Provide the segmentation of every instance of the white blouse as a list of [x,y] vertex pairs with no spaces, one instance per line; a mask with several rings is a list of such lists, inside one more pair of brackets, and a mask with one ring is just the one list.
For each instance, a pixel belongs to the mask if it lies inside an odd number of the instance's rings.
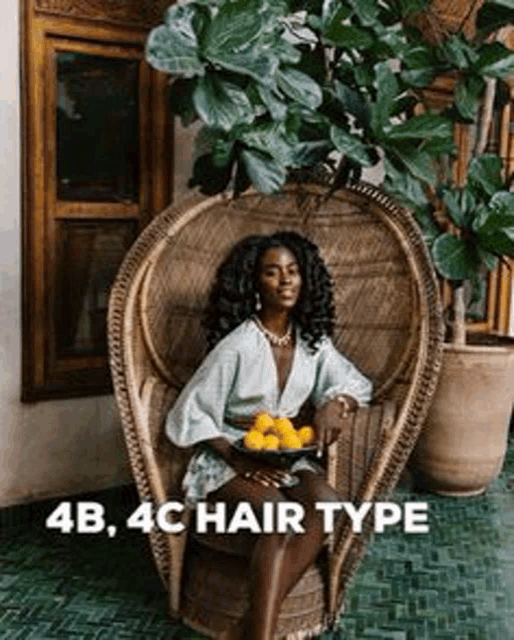
[[306,400],[310,398],[316,407],[342,393],[352,396],[363,406],[371,401],[372,384],[357,368],[336,349],[328,337],[323,338],[316,352],[312,353],[297,331],[296,342],[291,369],[283,391],[279,391],[277,369],[271,346],[263,333],[252,319],[247,319],[218,343],[209,353],[182,391],[168,415],[165,427],[167,435],[176,446],[186,447],[205,440],[222,436],[231,442],[241,437],[242,429],[236,427],[238,420],[250,418],[259,411],[265,411],[274,416],[295,417]]

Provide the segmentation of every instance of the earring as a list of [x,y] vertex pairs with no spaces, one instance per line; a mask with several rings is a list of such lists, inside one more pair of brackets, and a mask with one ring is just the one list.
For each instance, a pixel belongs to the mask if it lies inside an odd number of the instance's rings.
[[255,309],[256,311],[260,311],[262,307],[259,291],[255,295],[256,300],[255,305]]

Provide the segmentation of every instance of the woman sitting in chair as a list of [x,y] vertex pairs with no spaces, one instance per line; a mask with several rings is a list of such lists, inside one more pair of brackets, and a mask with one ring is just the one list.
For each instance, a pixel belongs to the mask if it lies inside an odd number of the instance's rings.
[[[233,447],[232,443],[241,438],[255,415],[264,411],[275,417],[295,418],[306,401],[311,401],[316,410],[313,424],[318,452],[337,437],[337,424],[342,417],[371,401],[371,383],[333,345],[329,337],[333,331],[334,313],[331,278],[315,244],[294,232],[280,232],[267,236],[250,236],[238,243],[218,270],[207,312],[208,339],[212,349],[184,389],[167,417],[166,434],[179,448],[199,444],[190,462],[182,484],[190,505],[199,500],[226,503],[229,512],[241,501],[249,501],[256,514],[261,514],[263,502],[293,501],[302,504],[305,513],[302,523],[306,533],[276,533],[248,534],[250,561],[250,606],[240,624],[229,631],[227,637],[266,640],[273,638],[281,602],[317,556],[324,542],[322,513],[314,508],[316,502],[338,500],[338,495],[325,483],[323,469],[305,455],[286,469],[258,461]],[[299,482],[291,487],[291,475]]]

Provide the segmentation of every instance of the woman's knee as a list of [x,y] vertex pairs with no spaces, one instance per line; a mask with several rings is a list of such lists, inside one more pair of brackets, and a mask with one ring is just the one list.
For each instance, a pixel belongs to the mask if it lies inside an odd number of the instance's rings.
[[324,477],[311,471],[302,471],[297,473],[302,481],[298,491],[311,503],[318,502],[338,502],[342,500],[334,489],[326,483]]

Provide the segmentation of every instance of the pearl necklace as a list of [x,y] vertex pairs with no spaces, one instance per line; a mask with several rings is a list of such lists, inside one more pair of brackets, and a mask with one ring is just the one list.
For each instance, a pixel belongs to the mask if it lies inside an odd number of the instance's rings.
[[286,332],[283,336],[278,336],[274,333],[267,329],[256,315],[252,316],[259,329],[261,330],[272,345],[282,347],[289,345],[292,341],[292,323],[290,322]]

